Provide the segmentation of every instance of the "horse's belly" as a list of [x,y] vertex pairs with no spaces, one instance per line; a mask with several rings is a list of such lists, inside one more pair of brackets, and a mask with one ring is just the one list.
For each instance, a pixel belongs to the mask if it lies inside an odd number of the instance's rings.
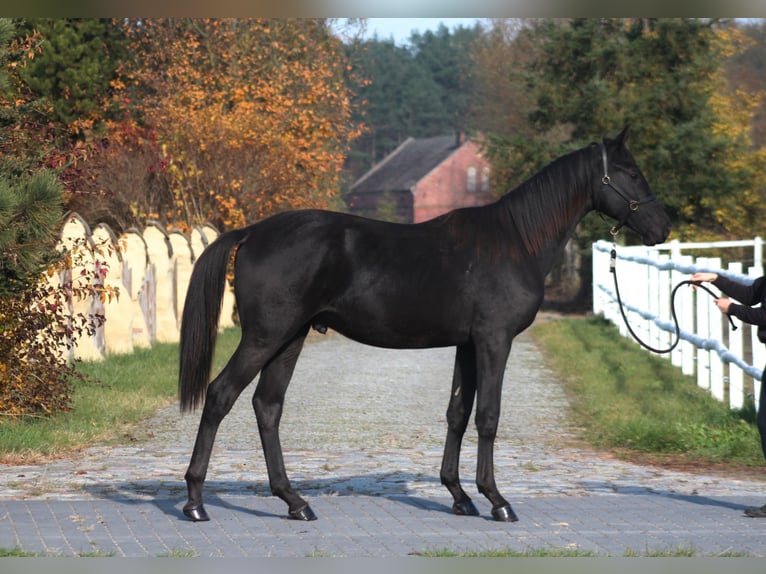
[[328,327],[347,337],[364,344],[388,348],[424,348],[454,346],[465,342],[468,338],[468,329],[458,321],[451,324],[448,320],[420,316],[403,314],[397,314],[394,310],[382,314],[358,311],[345,313],[334,311],[320,313],[313,321],[315,326]]

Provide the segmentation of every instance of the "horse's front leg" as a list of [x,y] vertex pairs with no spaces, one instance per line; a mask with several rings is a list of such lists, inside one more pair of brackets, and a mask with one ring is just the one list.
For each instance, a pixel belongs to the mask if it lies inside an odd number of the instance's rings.
[[459,459],[463,437],[472,411],[476,389],[476,374],[475,351],[473,345],[458,346],[456,353],[452,389],[446,416],[448,428],[443,457],[440,476],[442,484],[446,487],[454,498],[453,512],[458,515],[466,515],[475,516],[479,513],[471,499],[462,488],[459,477]]
[[496,521],[514,522],[519,520],[510,505],[498,491],[494,476],[494,445],[499,421],[502,385],[505,368],[510,349],[511,341],[504,344],[498,343],[477,347],[477,401],[476,422],[478,434],[478,448],[476,482],[479,492],[486,496],[492,505],[492,515]]

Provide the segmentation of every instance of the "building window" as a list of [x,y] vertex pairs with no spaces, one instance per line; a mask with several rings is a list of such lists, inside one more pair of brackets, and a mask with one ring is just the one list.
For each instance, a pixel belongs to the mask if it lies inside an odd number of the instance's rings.
[[487,165],[482,168],[481,181],[481,192],[489,192],[490,188],[490,169]]
[[468,167],[467,172],[467,191],[470,193],[475,193],[477,190],[477,171],[475,167]]

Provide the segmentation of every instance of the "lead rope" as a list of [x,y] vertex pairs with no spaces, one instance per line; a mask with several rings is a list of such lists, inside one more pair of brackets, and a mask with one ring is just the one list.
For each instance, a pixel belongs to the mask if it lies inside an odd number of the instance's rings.
[[[719,297],[713,291],[699,282],[688,280],[680,281],[674,288],[671,294],[670,308],[675,330],[675,340],[669,348],[665,349],[657,349],[649,345],[640,339],[630,326],[628,319],[624,310],[619,290],[616,268],[616,244],[613,245],[610,255],[610,272],[613,276],[615,291],[621,315],[628,330],[635,340],[643,347],[652,352],[660,354],[665,354],[671,352],[678,344],[680,340],[680,329],[675,308],[675,297],[678,290],[681,286],[688,285],[694,285],[704,290],[713,297],[717,299]],[[727,317],[733,330],[738,329],[731,318],[728,314]]]

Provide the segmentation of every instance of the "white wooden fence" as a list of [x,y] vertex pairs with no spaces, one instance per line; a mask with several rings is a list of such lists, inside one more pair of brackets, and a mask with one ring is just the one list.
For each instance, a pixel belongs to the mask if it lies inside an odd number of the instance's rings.
[[[657,349],[667,349],[675,339],[675,328],[671,313],[671,294],[674,287],[697,271],[713,271],[737,280],[749,282],[763,274],[763,240],[757,237],[752,240],[708,243],[681,243],[676,241],[652,247],[636,246],[617,246],[616,274],[623,306],[632,329],[647,344]],[[716,308],[713,298],[703,290],[681,287],[675,296],[675,307],[680,329],[681,342],[667,357],[686,374],[696,377],[697,384],[710,392],[717,400],[726,401],[733,408],[741,408],[746,397],[751,396],[758,407],[761,373],[766,360],[766,346],[757,339],[757,328],[734,320],[737,328],[733,330],[725,316]],[[593,244],[593,311],[617,325],[622,335],[632,338],[621,316],[614,287],[614,278],[610,270],[610,255],[613,244],[604,240]],[[723,270],[721,258],[696,257],[686,252],[714,249],[744,248],[752,248],[753,256],[745,271],[742,262],[731,262]]]
[[[71,349],[62,350],[71,358],[82,360],[99,360],[109,353],[130,353],[136,348],[147,347],[156,342],[175,342],[179,340],[181,315],[193,264],[204,248],[218,236],[218,231],[210,225],[195,227],[188,235],[177,231],[167,232],[158,224],[150,224],[142,230],[132,229],[117,237],[107,225],[99,224],[92,230],[79,215],[72,213],[67,216],[61,233],[60,249],[72,248],[85,243],[91,246],[91,250],[78,249],[79,255],[75,259],[75,267],[49,279],[54,287],[71,279],[75,281],[82,277],[92,277],[94,273],[80,273],[97,269],[102,284],[119,289],[119,298],[104,302],[94,297],[68,302],[70,315],[99,313],[106,319],[93,336],[81,336]],[[219,328],[233,325],[234,297],[230,290],[226,289]]]

